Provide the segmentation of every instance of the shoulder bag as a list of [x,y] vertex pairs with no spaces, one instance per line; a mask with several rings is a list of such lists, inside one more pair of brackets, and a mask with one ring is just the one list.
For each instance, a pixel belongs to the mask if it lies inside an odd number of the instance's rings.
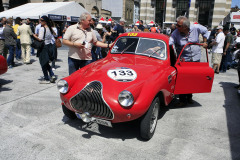
[[31,45],[31,47],[33,47],[35,49],[39,50],[43,48],[44,47],[44,43],[45,37],[46,29],[44,26],[44,35],[43,40],[40,41],[35,38],[34,39]]
[[55,39],[55,44],[57,48],[58,48],[62,47],[62,43],[60,39],[58,38]]

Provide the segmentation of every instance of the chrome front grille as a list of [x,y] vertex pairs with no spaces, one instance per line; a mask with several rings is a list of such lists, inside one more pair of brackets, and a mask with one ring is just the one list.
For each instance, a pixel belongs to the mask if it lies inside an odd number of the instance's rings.
[[102,85],[101,83],[97,81],[93,81],[87,85],[76,95],[70,100],[72,107],[81,113],[88,112],[92,116],[107,119],[113,119],[113,113],[110,108],[106,103],[103,98],[102,93]]

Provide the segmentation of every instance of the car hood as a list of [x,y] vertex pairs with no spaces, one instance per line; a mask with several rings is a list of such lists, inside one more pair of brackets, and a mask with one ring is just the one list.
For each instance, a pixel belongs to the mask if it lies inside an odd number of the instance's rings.
[[[147,86],[148,83],[152,83],[152,82],[155,77],[155,81],[160,76],[164,69],[168,65],[165,65],[166,61],[159,60],[154,58],[150,58],[145,56],[133,55],[115,55],[113,56],[108,56],[105,58],[88,65],[83,71],[79,70],[79,74],[75,74],[77,77],[74,82],[73,86],[75,93],[81,91],[85,86],[91,82],[96,81],[101,82],[103,88],[102,91],[104,96],[112,97],[116,101],[119,94],[122,90],[127,90],[133,93],[135,98],[137,98],[143,86]],[[120,69],[118,68],[129,69],[135,71],[136,75],[135,79],[131,81],[120,81],[112,79],[108,74],[108,70]]]
[[[145,57],[147,56],[131,55],[117,55],[113,56],[108,56],[107,58],[103,59],[91,64],[90,65],[85,71],[82,75],[82,78],[89,80],[87,81],[96,80],[102,82],[107,81],[108,84],[115,83],[117,82],[121,84],[134,83],[136,83],[140,81],[148,79],[151,76],[158,73],[161,69],[165,67],[164,62],[164,61],[153,58]],[[108,71],[110,70],[114,70],[115,69],[131,69],[136,72],[136,78],[133,80],[129,82],[130,81],[117,81],[113,79],[108,75]]]

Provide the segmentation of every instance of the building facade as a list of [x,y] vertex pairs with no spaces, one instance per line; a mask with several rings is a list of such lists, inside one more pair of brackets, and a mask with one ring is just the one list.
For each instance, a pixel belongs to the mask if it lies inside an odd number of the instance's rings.
[[140,18],[140,4],[141,0],[134,0],[134,8],[133,21],[134,25]]
[[[102,9],[102,0],[76,0],[74,1],[78,3],[90,13],[96,17],[98,18],[102,16],[107,17],[105,16],[111,17],[111,12],[108,10]],[[71,0],[2,0],[2,5],[0,2],[0,11],[2,11],[10,9],[27,3],[35,3],[52,2],[64,2],[73,1]]]
[[197,22],[203,25],[205,25],[211,27],[216,26],[222,23],[223,19],[229,14],[231,7],[231,0],[141,0],[140,9],[140,19],[144,21],[147,25],[151,20],[155,20],[156,22],[157,23],[161,25],[165,22],[175,22],[177,17],[182,15],[183,16],[187,16],[190,20],[192,22]]
[[102,8],[108,10],[112,12],[112,18],[118,21],[120,18],[124,18],[127,21],[126,24],[131,24],[133,23],[134,15],[134,0],[102,0]]

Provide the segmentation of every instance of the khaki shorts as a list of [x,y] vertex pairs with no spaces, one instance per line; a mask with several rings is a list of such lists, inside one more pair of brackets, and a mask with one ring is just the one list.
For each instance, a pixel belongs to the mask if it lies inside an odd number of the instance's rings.
[[219,64],[220,65],[222,58],[222,53],[213,53],[212,60],[213,64]]

